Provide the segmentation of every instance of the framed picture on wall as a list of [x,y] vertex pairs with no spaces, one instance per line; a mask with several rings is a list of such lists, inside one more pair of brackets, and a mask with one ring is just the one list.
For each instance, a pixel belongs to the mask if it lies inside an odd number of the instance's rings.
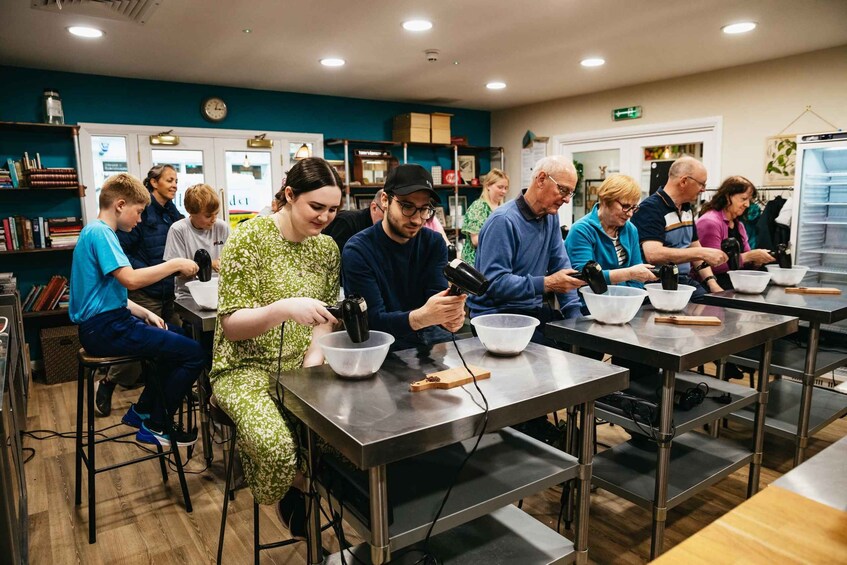
[[436,207],[435,208],[435,215],[438,220],[441,224],[441,225],[446,227],[446,222],[445,211],[443,207],[442,206],[438,206]]
[[476,157],[472,155],[468,156],[464,155],[458,155],[458,161],[459,169],[462,180],[466,183],[470,183],[476,176]]
[[359,194],[355,195],[354,199],[356,204],[356,209],[362,210],[368,208],[370,204],[375,196],[375,193],[371,194]]

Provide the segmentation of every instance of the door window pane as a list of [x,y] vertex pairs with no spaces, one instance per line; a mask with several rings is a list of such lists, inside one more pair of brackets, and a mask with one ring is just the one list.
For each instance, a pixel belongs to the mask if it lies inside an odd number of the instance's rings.
[[108,177],[121,172],[128,172],[127,159],[127,139],[122,136],[91,136],[95,190],[95,199],[99,202],[99,193],[103,184]]
[[644,196],[655,192],[666,184],[668,175],[668,170],[673,161],[684,156],[690,156],[702,161],[703,157],[703,143],[690,143],[688,144],[681,144],[646,146],[642,146],[642,156],[640,185]]
[[203,151],[199,150],[159,149],[151,149],[152,165],[169,164],[177,171],[178,189],[174,202],[180,212],[187,215],[183,202],[185,190],[192,185],[205,182]]
[[620,172],[620,149],[605,149],[573,153],[573,160],[582,166],[582,175],[572,199],[573,211],[573,219],[576,220],[589,213],[598,201],[597,190],[607,176]]
[[229,150],[225,152],[227,204],[230,222],[233,226],[245,219],[253,217],[261,210],[270,204],[273,197],[274,189],[271,171],[271,151],[233,151]]

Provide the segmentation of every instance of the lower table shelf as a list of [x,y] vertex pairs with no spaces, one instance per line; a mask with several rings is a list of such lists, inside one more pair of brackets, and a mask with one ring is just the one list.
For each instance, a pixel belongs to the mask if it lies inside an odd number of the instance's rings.
[[[572,563],[576,556],[572,542],[516,507],[509,505],[456,528],[432,537],[427,550],[443,564],[496,564],[547,565]],[[361,544],[344,551],[346,563],[371,564],[370,547],[366,544]],[[392,554],[391,564],[410,565],[417,564],[423,555],[413,547]],[[326,565],[342,565],[340,552],[327,557]]]
[[[667,507],[672,508],[744,466],[752,460],[751,450],[725,439],[714,439],[698,433],[691,433],[674,439],[671,448],[667,501]],[[631,440],[600,453],[594,459],[592,483],[639,505],[650,508],[653,502],[655,490],[657,447],[655,443],[640,439],[636,441]]]
[[[476,440],[471,439],[387,466],[390,547],[394,551],[423,540],[447,489],[455,482],[449,499],[433,531],[433,535],[471,521],[520,499],[576,477],[577,460],[573,457],[510,428],[484,435],[477,451],[470,459],[457,479],[454,474]],[[321,496],[328,497],[334,508],[344,507],[344,518],[365,540],[370,537],[369,485],[367,472],[354,469],[349,465],[325,456],[328,463],[322,471],[318,486]]]
[[[770,368],[770,374],[789,376],[802,379],[804,374],[806,348],[786,339],[774,340]],[[831,350],[819,350],[816,358],[815,377],[832,371],[839,367],[847,364],[847,351]],[[729,357],[729,361],[742,366],[757,369],[761,347],[756,347]]]
[[[769,393],[765,423],[765,431],[786,438],[793,439],[797,434],[797,426],[800,409],[800,402],[803,385],[797,382],[785,379],[779,379],[769,385]],[[847,414],[847,395],[820,387],[815,387],[813,391],[808,434],[812,436],[835,420]],[[754,418],[754,411],[749,407],[729,415],[730,420],[747,422],[752,425]]]

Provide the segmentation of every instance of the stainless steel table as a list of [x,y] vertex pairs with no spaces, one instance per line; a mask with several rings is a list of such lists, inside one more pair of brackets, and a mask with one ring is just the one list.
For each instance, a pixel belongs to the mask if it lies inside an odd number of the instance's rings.
[[[212,334],[207,338],[213,338],[217,314],[216,310],[202,309],[191,296],[174,301],[175,313],[183,320],[191,325],[194,339],[204,346],[204,335]],[[200,411],[201,439],[204,457],[207,464],[211,464],[213,457],[213,449],[210,431],[210,424],[208,410],[208,399],[206,395],[207,390],[206,386],[198,386],[200,398]]]
[[[386,563],[399,544],[390,534],[387,466],[473,438],[480,430],[483,402],[472,384],[448,390],[433,390],[411,393],[408,385],[428,373],[463,365],[451,342],[429,348],[391,353],[375,377],[359,381],[338,378],[328,365],[283,372],[278,377],[283,387],[284,405],[308,427],[310,459],[314,469],[316,433],[358,467],[368,471],[370,524],[368,539],[372,563]],[[593,399],[627,386],[628,370],[532,343],[522,354],[514,357],[496,357],[488,354],[476,337],[457,342],[467,363],[490,369],[492,377],[478,382],[489,403],[488,430],[497,430],[570,405],[578,405],[583,422],[593,421]],[[528,485],[508,486],[498,494],[482,494],[493,487],[479,483],[487,477],[504,476],[496,467],[504,463],[490,460],[468,482],[468,495],[480,498],[469,508],[446,511],[434,527],[433,534],[464,523],[480,532],[494,524],[485,515],[522,497]],[[572,555],[578,563],[587,563],[587,521],[593,445],[593,426],[584,425],[574,475],[578,480],[578,520]],[[524,434],[503,430],[485,441],[495,447]],[[310,536],[309,563],[321,563],[319,536]],[[404,537],[404,543],[422,540],[425,530],[418,526]],[[318,502],[314,500],[309,527],[312,533],[318,532]],[[419,521],[431,520],[441,499],[432,508],[417,511]],[[536,441],[539,453],[553,458],[552,449]],[[497,513],[498,520],[524,514],[507,511]],[[392,528],[402,521],[395,510]],[[511,534],[528,530],[522,526],[510,530]],[[449,474],[455,468],[448,461],[445,472]],[[499,530],[491,530],[486,535],[493,539]],[[488,448],[483,445],[471,461]],[[538,548],[538,554],[547,553],[548,548]],[[271,394],[276,395],[276,387],[272,383]],[[549,535],[539,537],[549,543]]]
[[[783,342],[776,344],[771,370],[775,374],[801,377],[802,384],[782,380],[772,385],[771,402],[766,429],[771,432],[795,439],[796,445],[794,461],[795,466],[803,461],[809,437],[839,417],[847,414],[847,395],[821,389],[815,391],[815,378],[847,362],[847,353],[819,351],[820,324],[831,324],[847,318],[847,286],[827,284],[842,289],[842,295],[806,295],[785,293],[785,287],[769,286],[763,294],[746,294],[729,291],[706,295],[701,299],[704,303],[759,312],[796,316],[809,323],[808,347],[804,350]],[[745,352],[729,359],[740,365],[750,366],[751,352]],[[749,420],[751,414],[743,411],[735,414],[738,418]]]
[[[597,322],[590,317],[553,322],[547,325],[546,334],[553,339],[576,347],[600,351],[662,369],[660,416],[657,446],[648,448],[641,442],[631,440],[596,456],[593,470],[595,483],[629,500],[653,509],[651,558],[655,558],[662,550],[666,517],[669,509],[750,462],[748,497],[758,490],[763,440],[763,427],[767,402],[767,378],[759,378],[754,438],[752,452],[723,439],[709,438],[696,434],[675,440],[676,449],[671,453],[674,430],[673,414],[676,373],[764,343],[760,364],[766,375],[770,363],[771,341],[797,331],[798,319],[785,316],[753,313],[694,304],[689,304],[683,313],[689,315],[708,315],[720,317],[722,326],[680,326],[654,323],[657,312],[650,307],[643,307],[630,323],[622,325],[608,325]],[[727,406],[718,405],[707,414],[697,414],[700,422],[717,419],[728,413],[735,401]],[[670,470],[677,471],[671,479]]]

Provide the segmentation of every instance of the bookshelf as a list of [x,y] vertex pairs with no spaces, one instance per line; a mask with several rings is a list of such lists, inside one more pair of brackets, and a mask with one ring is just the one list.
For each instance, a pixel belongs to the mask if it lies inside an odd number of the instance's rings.
[[[23,122],[0,121],[0,166],[6,169],[8,158],[19,162],[25,152],[33,159],[38,152],[43,169],[75,169],[79,174],[80,166],[79,127],[75,125],[57,125]],[[46,219],[74,217],[84,222],[82,200],[86,188],[77,182],[70,186],[55,186],[47,184],[37,188],[26,186],[14,188],[0,188],[0,219],[18,216],[31,219],[40,217]],[[22,302],[33,286],[47,284],[54,274],[70,279],[73,245],[24,249],[6,250],[4,241],[0,241],[0,272],[14,272]],[[39,329],[70,324],[66,307],[57,309],[23,313],[24,332],[32,360],[41,359],[41,350]]]

